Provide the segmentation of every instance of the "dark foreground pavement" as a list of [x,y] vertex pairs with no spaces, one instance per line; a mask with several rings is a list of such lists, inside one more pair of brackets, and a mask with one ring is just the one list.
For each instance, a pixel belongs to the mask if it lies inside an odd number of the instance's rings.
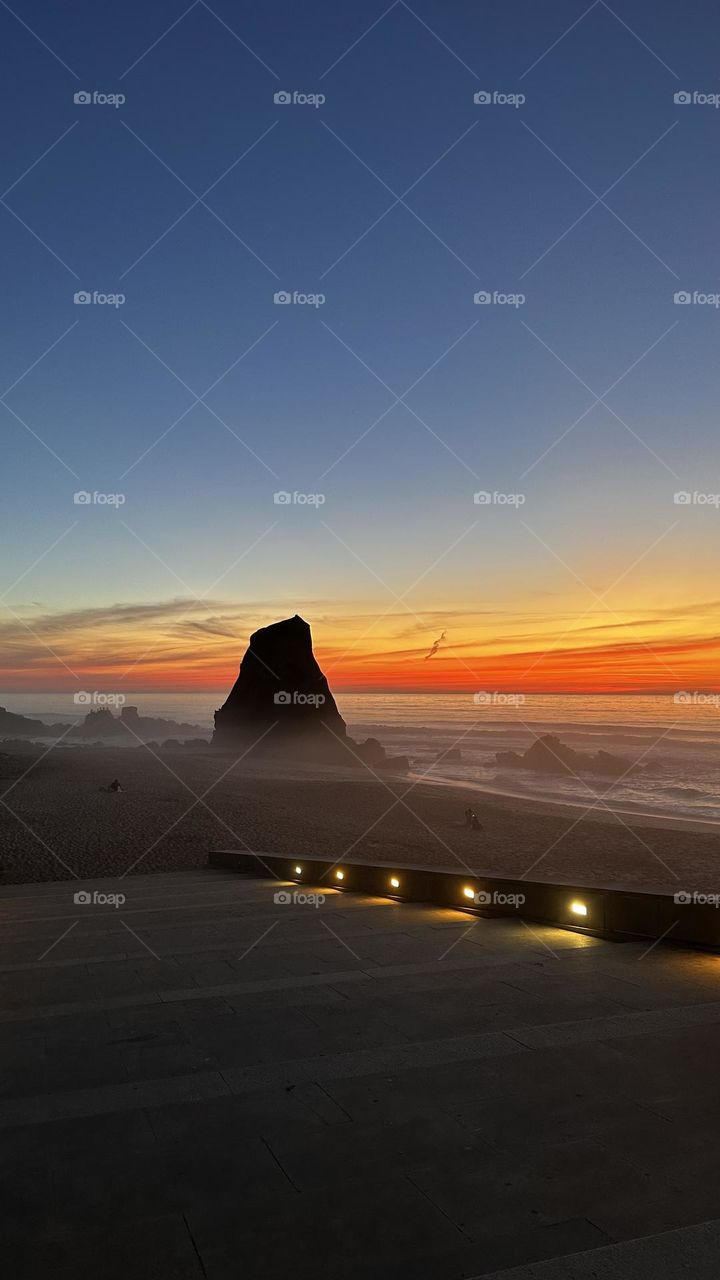
[[211,870],[97,881],[82,891],[126,895],[124,903],[74,901],[77,882],[16,886],[0,890],[0,1220],[4,1273],[13,1277],[225,1280],[229,1277],[448,1280],[502,1274],[506,1280],[716,1280],[720,1272],[720,957],[656,946],[609,943],[518,921],[474,920],[458,912],[328,892],[323,904],[274,902],[278,884]]

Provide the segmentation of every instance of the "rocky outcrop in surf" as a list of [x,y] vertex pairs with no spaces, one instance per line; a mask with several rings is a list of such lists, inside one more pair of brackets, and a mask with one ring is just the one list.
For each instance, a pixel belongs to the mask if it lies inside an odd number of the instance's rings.
[[606,776],[629,776],[642,771],[642,767],[602,750],[594,754],[588,754],[577,752],[563,743],[556,735],[549,734],[539,737],[522,755],[513,751],[495,753],[498,766],[533,770],[543,773],[575,775],[585,773],[600,774]]

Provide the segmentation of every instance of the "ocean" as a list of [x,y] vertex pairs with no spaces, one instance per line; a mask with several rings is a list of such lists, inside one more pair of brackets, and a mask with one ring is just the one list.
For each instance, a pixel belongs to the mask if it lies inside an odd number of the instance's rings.
[[[423,775],[449,786],[461,783],[481,790],[589,808],[593,803],[629,814],[652,815],[720,822],[720,694],[676,703],[672,695],[526,695],[522,705],[507,705],[495,694],[487,703],[477,704],[471,694],[340,694],[335,699],[354,737],[376,736],[391,753],[410,756],[412,779]],[[540,733],[553,733],[576,751],[594,753],[601,749],[647,767],[642,772],[619,780],[587,776],[539,775],[528,770],[497,766],[496,751],[524,751]],[[209,734],[214,711],[222,702],[222,696],[204,693],[127,693],[126,702],[138,706],[141,714],[161,716],[197,725]],[[0,695],[0,702],[11,711],[53,721],[81,718],[87,708],[75,707],[70,694],[8,694]],[[461,760],[437,762],[438,754],[454,746],[460,750]]]

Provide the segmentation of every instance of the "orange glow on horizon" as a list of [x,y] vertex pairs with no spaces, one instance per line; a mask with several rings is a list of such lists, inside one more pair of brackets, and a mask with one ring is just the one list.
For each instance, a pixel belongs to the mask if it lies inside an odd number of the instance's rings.
[[[479,691],[542,693],[627,693],[676,691],[683,689],[719,690],[720,638],[653,644],[651,652],[644,644],[624,644],[551,650],[533,649],[494,655],[464,653],[461,660],[447,652],[426,662],[416,657],[351,653],[341,660],[333,651],[315,650],[333,692],[473,693]],[[236,679],[239,665],[237,656],[221,658],[217,655],[158,663],[148,660],[97,663],[75,659],[72,665],[78,679],[73,681],[72,673],[41,652],[36,662],[21,671],[0,667],[0,687],[26,692],[74,690],[78,688],[128,690],[136,692],[214,692],[221,701]]]
[[[471,694],[481,691],[508,693],[641,693],[720,689],[720,646],[714,602],[674,608],[616,613],[587,617],[587,611],[526,614],[499,610],[489,614],[435,609],[426,616],[343,611],[339,605],[316,620],[310,607],[303,612],[312,624],[316,657],[334,693],[438,692]],[[234,682],[252,631],[284,615],[275,605],[264,613],[229,613],[218,620],[209,608],[199,618],[190,618],[186,607],[174,603],[147,607],[153,617],[126,618],[123,607],[30,617],[27,626],[17,617],[0,621],[0,689],[20,693],[88,690],[214,694],[219,707]],[[447,638],[437,649],[435,639],[447,631]],[[446,627],[437,621],[451,616]]]

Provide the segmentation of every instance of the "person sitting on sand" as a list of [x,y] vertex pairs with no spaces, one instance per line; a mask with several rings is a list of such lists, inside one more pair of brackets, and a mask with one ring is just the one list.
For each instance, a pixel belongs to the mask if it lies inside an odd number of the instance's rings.
[[122,788],[119,782],[119,780],[115,779],[106,787],[101,787],[100,790],[107,793],[117,793],[122,792]]

